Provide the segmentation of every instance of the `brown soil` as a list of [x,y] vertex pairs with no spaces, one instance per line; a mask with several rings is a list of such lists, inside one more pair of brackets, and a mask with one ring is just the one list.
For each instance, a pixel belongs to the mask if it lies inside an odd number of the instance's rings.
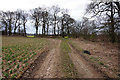
[[[108,46],[104,44],[89,42],[77,40],[76,41],[75,39],[71,41],[76,45],[73,48],[73,43],[71,46],[70,44],[71,52],[72,53],[69,53],[70,58],[76,69],[78,74],[78,78],[102,78],[106,75],[101,73],[103,72],[99,72],[101,71],[105,72],[109,77],[115,77],[115,74],[114,74],[117,69],[117,48],[113,46]],[[22,76],[22,78],[62,78],[64,77],[64,73],[61,69],[61,63],[62,65],[60,58],[61,60],[60,51],[60,46],[61,40],[55,39],[48,39],[50,44],[49,43],[49,47],[47,51],[42,52],[34,62],[25,72]],[[85,57],[79,54],[80,53],[82,53],[79,50],[75,49],[76,48],[84,49],[90,51],[92,55],[89,56],[98,58],[104,62],[104,64],[107,65],[107,69],[104,67],[97,64],[93,64],[100,66],[100,69],[94,67],[92,63],[87,58],[88,56],[85,56]]]
[[71,50],[71,54],[70,52],[69,55],[72,61],[78,72],[78,77],[81,78],[103,78],[101,74],[100,74],[96,71],[94,69],[91,65],[90,66],[88,62],[86,62],[86,61],[83,57],[79,55],[75,49],[74,50],[72,46],[70,46]]
[[49,39],[50,43],[49,50],[48,52],[45,52],[41,54],[40,55],[37,60],[33,63],[35,64],[32,64],[30,68],[23,74],[22,78],[57,78],[62,77],[61,70],[58,68],[60,68],[59,61],[60,63],[59,56],[60,58],[60,54],[59,51],[60,53],[59,49],[61,41],[59,40],[53,39]]
[[[95,65],[97,65],[101,71],[108,75],[109,77],[113,78],[117,77],[118,71],[118,49],[117,45],[114,44],[114,45],[110,43],[95,42],[86,41],[75,39],[77,40],[73,39],[72,40],[73,43],[77,49],[81,49],[90,51],[92,55],[90,55],[90,56],[95,58],[98,59],[98,60],[103,62],[104,64],[104,66],[99,65],[97,61]],[[87,59],[88,57],[89,56],[86,57]]]

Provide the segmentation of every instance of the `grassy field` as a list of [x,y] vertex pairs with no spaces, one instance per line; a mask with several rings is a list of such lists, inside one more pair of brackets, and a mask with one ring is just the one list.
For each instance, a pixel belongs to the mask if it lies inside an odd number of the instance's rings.
[[3,77],[8,78],[16,78],[20,76],[26,68],[30,65],[31,61],[34,61],[31,59],[35,59],[34,58],[42,49],[46,47],[47,43],[48,44],[46,39],[38,38],[33,38],[17,37],[2,37],[2,66],[3,64],[2,68],[3,72],[1,73],[3,73]]

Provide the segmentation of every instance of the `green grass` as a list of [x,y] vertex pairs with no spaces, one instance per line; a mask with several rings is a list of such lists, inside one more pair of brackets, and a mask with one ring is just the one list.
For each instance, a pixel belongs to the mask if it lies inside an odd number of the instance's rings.
[[20,67],[18,63],[17,68],[19,68]]
[[68,39],[68,42],[74,47],[82,53],[83,51],[84,50],[80,48],[78,44],[76,45],[77,44],[73,42],[72,39]]
[[26,36],[29,38],[34,38],[36,36]]
[[66,53],[72,52],[71,51],[71,50],[66,40],[64,38],[61,43],[61,47],[63,52]]
[[[3,67],[2,72],[4,73],[3,76],[4,77],[10,78],[14,75],[15,76],[13,77],[17,77],[17,76],[17,72],[18,74],[22,72],[19,71],[21,71],[26,67],[26,63],[28,63],[27,66],[31,65],[30,64],[29,60],[31,59],[41,51],[39,50],[41,50],[48,44],[46,39],[42,38],[43,39],[39,38],[33,38],[17,37],[4,37],[6,36],[2,37],[2,42],[3,40],[2,45],[2,65],[6,67]],[[15,75],[13,74],[16,74],[16,75]]]
[[71,50],[67,42],[68,41],[64,39],[63,38],[60,46],[61,50],[61,59],[63,71],[65,73],[64,76],[66,78],[75,78],[77,76],[77,72],[76,74],[74,66],[69,56],[69,54],[71,51]]
[[63,38],[67,39],[70,37],[66,36]]
[[98,64],[103,65],[105,64],[101,61],[99,61]]
[[10,74],[12,74],[13,73],[11,69]]
[[90,55],[90,59],[93,61],[99,61],[99,59],[91,56]]
[[97,58],[90,56],[89,58],[92,62],[96,63],[105,67],[107,67],[107,65],[105,65],[103,61],[102,61],[98,58]]

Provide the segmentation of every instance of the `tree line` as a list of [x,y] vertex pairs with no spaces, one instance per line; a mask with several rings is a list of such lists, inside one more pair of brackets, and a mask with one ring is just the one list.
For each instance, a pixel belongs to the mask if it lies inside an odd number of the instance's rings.
[[109,39],[113,44],[116,40],[120,40],[120,2],[103,2],[105,3],[101,2],[97,2],[97,3],[94,2],[89,5],[88,6],[87,11],[88,13],[92,13],[93,15],[91,17],[95,18],[97,26],[95,26],[95,29],[97,29],[96,31],[100,32],[105,35],[105,37],[109,38]]
[[[73,37],[79,38],[77,37],[82,37],[85,39],[95,40],[95,39],[100,37],[100,35],[102,40],[103,37],[114,43],[118,38],[120,30],[120,3],[118,2],[104,2],[106,3],[100,2],[91,2],[93,3],[89,4],[86,10],[86,12],[81,21],[76,20],[70,16],[67,9],[62,9],[58,6],[46,7],[40,7],[33,9],[32,9],[27,12],[23,10],[11,11],[3,12],[5,11],[0,11],[0,24],[4,35],[17,35],[15,34],[26,36],[26,25],[27,21],[31,20],[32,22],[30,23],[34,24],[35,30],[36,30],[36,34],[34,35],[38,36],[38,30],[40,26],[42,29],[42,36],[46,36],[50,35],[50,33],[55,36],[59,36],[66,37],[64,36]],[[30,25],[29,27],[31,27]]]
[[[50,34],[48,33],[52,33],[54,35],[62,35],[64,38],[64,35],[69,35],[70,33],[70,26],[75,23],[75,20],[68,14],[67,9],[61,9],[61,8],[57,6],[53,6],[49,8],[43,8],[39,7],[34,9],[29,10],[29,12],[25,12],[24,10],[18,10],[13,12],[11,11],[3,12],[5,11],[0,11],[0,23],[4,32],[3,34],[7,35],[11,36],[9,35],[15,34],[13,35],[17,34],[21,35],[22,33],[25,37],[26,35],[26,24],[28,20],[32,20],[31,24],[32,23],[33,23],[36,31],[36,36],[38,36],[38,28],[41,27],[42,29],[42,35],[45,36]],[[52,31],[50,31],[50,26],[52,27]]]

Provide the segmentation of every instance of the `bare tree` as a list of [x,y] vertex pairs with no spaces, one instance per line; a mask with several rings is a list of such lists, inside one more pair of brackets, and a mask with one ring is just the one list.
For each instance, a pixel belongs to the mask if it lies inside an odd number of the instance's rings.
[[[2,11],[0,12],[0,22],[1,22],[1,26],[5,28],[5,32],[4,33],[6,35],[8,34],[8,20],[7,20],[7,13]],[[5,27],[4,27],[5,26]]]
[[57,30],[58,28],[57,32],[58,37],[60,34],[61,22],[61,17],[57,16],[57,21],[56,25],[57,23]]
[[104,24],[104,28],[102,25],[101,28],[102,29],[107,27],[108,28],[111,40],[112,43],[114,43],[116,38],[116,34],[115,30],[119,27],[115,24],[119,24],[120,19],[119,14],[119,8],[116,4],[115,2],[110,2],[102,3],[104,2],[101,2],[97,3],[92,3],[88,6],[87,11],[87,12],[91,13],[91,11],[94,15],[91,17],[97,17],[98,18],[102,17],[105,19],[101,21],[99,21],[103,26]]
[[8,28],[9,32],[9,36],[12,35],[12,26],[13,20],[14,12],[11,12],[9,11],[5,13],[5,14],[7,18],[9,27]]
[[42,17],[41,15],[42,21],[42,35],[44,35],[45,36],[47,31],[46,30],[46,25],[48,29],[49,26],[48,19],[48,14],[49,14],[47,10],[45,9],[47,8],[43,8],[42,11]]
[[61,12],[62,16],[61,17],[61,34],[64,39],[65,33],[65,25],[64,22],[65,18],[64,14],[65,16],[68,12],[68,10],[66,9],[62,9]]
[[56,30],[57,20],[57,16],[60,11],[60,8],[57,6],[52,6],[51,8],[52,10],[51,11],[53,15],[53,25],[54,23],[53,32],[55,36],[56,34]]
[[33,20],[35,25],[36,31],[36,37],[38,34],[38,28],[40,24],[42,12],[41,14],[41,8],[39,7],[40,8],[36,8],[32,10],[31,11],[31,17]]
[[24,28],[23,32],[25,37],[26,35],[26,25],[28,14],[24,11],[22,11],[21,14],[22,23]]
[[19,11],[20,10],[18,10],[14,12],[14,34],[16,34],[16,31],[19,24],[21,15]]

